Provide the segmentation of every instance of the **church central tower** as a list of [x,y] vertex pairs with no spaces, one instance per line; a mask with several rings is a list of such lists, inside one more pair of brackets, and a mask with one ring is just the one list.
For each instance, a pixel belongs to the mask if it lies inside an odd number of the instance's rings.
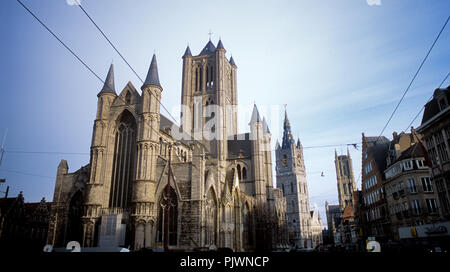
[[303,153],[303,148],[298,138],[297,145],[293,138],[289,121],[287,116],[287,112],[285,112],[284,128],[282,144],[276,143],[276,166],[277,188],[281,188],[286,199],[287,209],[287,216],[289,235],[289,242],[292,246],[300,248],[308,248],[312,247],[311,238],[311,219],[309,203],[308,190]]
[[216,48],[210,39],[198,56],[193,56],[188,45],[183,56],[182,92],[181,97],[182,110],[181,113],[181,125],[183,130],[194,136],[195,139],[201,141],[209,148],[212,155],[224,161],[227,156],[227,140],[229,136],[237,134],[237,113],[236,109],[237,103],[236,72],[237,68],[232,57],[228,60],[225,55],[226,51],[220,39]]

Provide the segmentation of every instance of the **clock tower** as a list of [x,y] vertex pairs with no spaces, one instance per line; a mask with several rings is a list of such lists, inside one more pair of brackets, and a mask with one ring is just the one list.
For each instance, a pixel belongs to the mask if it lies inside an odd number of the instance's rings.
[[276,146],[276,168],[277,188],[281,189],[286,199],[288,229],[289,233],[289,242],[291,246],[299,248],[312,248],[311,235],[311,218],[309,202],[308,191],[303,153],[303,149],[299,138],[296,144],[292,136],[291,127],[287,116],[287,112],[285,111],[284,127],[282,145],[277,141]]

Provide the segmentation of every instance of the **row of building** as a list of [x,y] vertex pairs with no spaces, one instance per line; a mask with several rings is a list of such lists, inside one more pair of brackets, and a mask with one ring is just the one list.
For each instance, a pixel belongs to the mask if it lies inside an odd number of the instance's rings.
[[421,124],[417,129],[411,128],[410,132],[393,133],[392,141],[384,136],[372,137],[362,134],[362,157],[361,190],[352,190],[351,203],[346,197],[345,184],[346,180],[353,180],[352,168],[347,175],[345,161],[351,161],[350,156],[336,156],[336,170],[338,179],[339,205],[326,205],[329,235],[333,243],[354,250],[364,250],[367,240],[376,240],[386,249],[449,247],[450,243],[450,208],[449,204],[450,182],[450,86],[444,89],[436,89],[431,100],[425,105]]

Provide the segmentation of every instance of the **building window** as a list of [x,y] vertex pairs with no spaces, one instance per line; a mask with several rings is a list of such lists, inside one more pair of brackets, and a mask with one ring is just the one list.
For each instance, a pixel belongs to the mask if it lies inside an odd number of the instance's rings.
[[294,185],[291,181],[291,193],[294,193]]
[[372,171],[372,166],[371,162],[370,162],[366,164],[364,170],[365,168],[365,174],[367,174]]
[[247,178],[247,171],[245,166],[244,168],[243,166],[242,171],[243,180],[246,180]]
[[412,162],[413,161],[409,160],[404,162],[403,163],[404,170],[410,170],[414,167],[412,167]]
[[420,215],[420,205],[419,200],[415,199],[416,200],[412,200],[411,203],[412,210],[414,215]]
[[448,155],[443,135],[441,131],[439,131],[439,132],[435,134],[435,140],[437,148],[441,161],[442,162],[448,161],[449,158]]
[[409,193],[417,193],[417,191],[416,182],[414,178],[409,178],[408,181]]
[[169,189],[170,191],[170,203],[169,200],[169,196],[167,191],[167,187],[165,187],[160,199],[159,206],[159,210],[157,236],[156,240],[159,242],[163,242],[164,240],[165,222],[165,218],[167,214],[166,211],[167,208],[169,213],[168,222],[168,229],[169,233],[168,234],[169,238],[168,245],[177,245],[177,227],[178,219],[177,221],[178,215],[178,202],[176,193],[171,186]]
[[426,203],[427,205],[428,211],[430,214],[434,214],[437,213],[437,204],[435,199],[426,199]]
[[111,186],[109,203],[109,207],[114,207],[123,208],[127,207],[131,200],[132,194],[132,183],[134,176],[134,161],[136,149],[136,122],[133,116],[129,111],[125,110],[120,117],[118,126],[115,135],[115,142],[114,146],[115,150],[113,155],[112,172],[113,174],[111,182]]
[[417,167],[420,168],[426,168],[425,163],[424,165],[424,160],[416,160]]
[[421,178],[422,182],[423,190],[425,192],[433,192],[432,185],[431,181],[429,177],[423,177]]

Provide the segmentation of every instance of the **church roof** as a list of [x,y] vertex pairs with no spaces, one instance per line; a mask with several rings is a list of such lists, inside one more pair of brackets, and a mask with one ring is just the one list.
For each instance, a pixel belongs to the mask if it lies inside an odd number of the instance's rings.
[[276,142],[276,146],[275,144],[276,148],[276,149],[280,149],[281,147],[279,142],[277,138]]
[[192,56],[191,51],[189,47],[189,45],[188,45],[183,56],[183,57],[186,56]]
[[217,48],[215,49],[225,49],[221,40],[220,38],[219,41],[217,45]]
[[249,124],[254,124],[252,123],[260,122],[261,120],[256,104],[254,104],[254,106],[250,122]]
[[99,94],[104,93],[111,93],[116,94],[115,90],[114,77],[114,73],[113,64],[111,64],[105,81],[104,84],[104,85]]
[[289,148],[291,144],[295,144],[295,140],[294,140],[291,132],[291,128],[290,123],[288,119],[287,112],[287,110],[285,110],[285,118],[283,127],[284,129],[283,134],[282,147],[283,149],[288,148]]
[[229,62],[232,66],[236,66],[236,65],[232,56],[231,57],[229,61]]
[[265,117],[263,117],[263,132],[266,133],[270,134],[270,131]]
[[157,64],[156,57],[154,53],[153,55],[150,67],[145,81],[142,87],[151,85],[160,87],[161,88],[162,88],[161,83],[160,85],[159,78]]
[[200,55],[208,54],[213,53],[216,51],[216,47],[214,45],[211,41],[210,39],[209,41],[205,46],[201,52]]

